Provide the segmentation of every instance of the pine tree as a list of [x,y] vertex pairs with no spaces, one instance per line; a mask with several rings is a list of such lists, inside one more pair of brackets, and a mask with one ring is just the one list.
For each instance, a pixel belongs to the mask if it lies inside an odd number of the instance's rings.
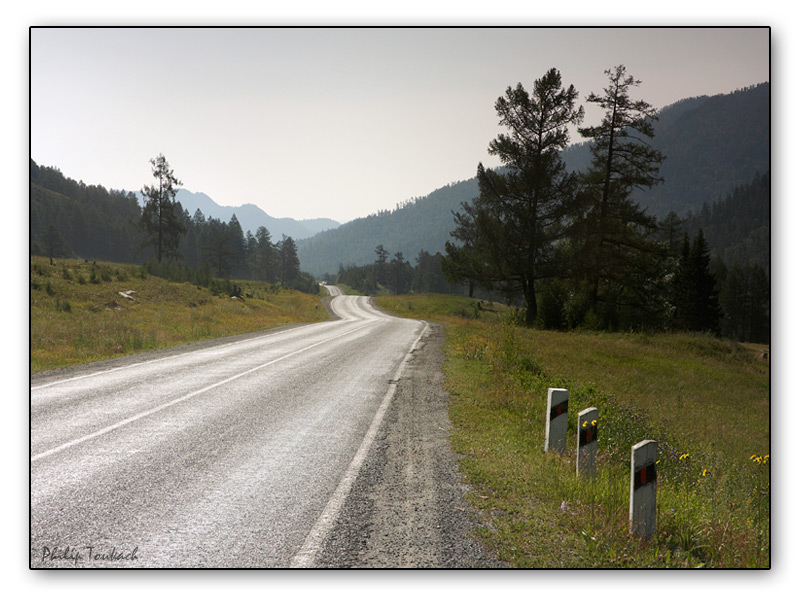
[[396,294],[403,294],[407,292],[411,274],[410,268],[410,264],[406,262],[402,252],[396,252],[390,264],[391,280],[392,291]]
[[693,282],[694,278],[691,262],[691,244],[687,233],[684,233],[679,259],[671,281],[671,302],[673,309],[672,326],[677,329],[688,330],[692,327],[696,298],[696,293]]
[[177,191],[176,187],[181,185],[163,154],[159,154],[157,158],[151,159],[152,173],[157,182],[152,186],[144,185],[142,192],[147,199],[142,210],[140,226],[146,236],[145,245],[154,246],[156,253],[156,258],[159,263],[165,258],[170,259],[178,257],[178,248],[181,235],[186,234],[186,228],[181,221],[181,209],[174,199]]
[[710,270],[710,256],[708,246],[704,238],[702,230],[699,230],[691,249],[690,260],[694,277],[694,284],[696,295],[696,312],[694,322],[694,330],[701,331],[708,331],[716,334],[720,333],[720,323],[721,315],[718,292],[716,286],[716,281]]
[[206,223],[204,233],[202,251],[206,261],[210,264],[215,275],[221,278],[230,276],[231,266],[236,256],[236,252],[232,235],[227,224],[215,218],[209,218]]
[[701,331],[720,334],[721,313],[716,280],[710,269],[710,254],[701,229],[690,246],[687,233],[684,237],[680,259],[672,281],[672,303],[674,307],[673,325],[677,328],[692,331]]
[[467,283],[468,289],[468,297],[473,299],[476,286],[479,283],[491,288],[491,282],[483,281],[492,277],[486,273],[489,268],[488,259],[482,251],[478,235],[472,203],[462,203],[462,212],[454,212],[455,227],[451,232],[451,236],[456,242],[446,241],[445,246],[445,255],[441,262],[441,267],[446,280],[452,284]]
[[723,335],[741,341],[768,343],[770,339],[770,284],[765,269],[754,263],[742,266],[735,262],[728,271],[720,293],[720,304],[724,314],[721,325]]
[[245,237],[241,226],[235,214],[232,214],[231,218],[228,224],[227,230],[230,237],[231,249],[233,254],[232,259],[232,269],[234,276],[243,276],[246,271],[246,252]]
[[257,260],[258,274],[257,278],[267,282],[275,282],[277,278],[277,266],[278,258],[276,246],[271,242],[271,236],[266,227],[261,226],[256,230],[256,235],[258,259]]
[[507,295],[522,294],[526,305],[526,324],[533,325],[537,315],[537,284],[555,275],[554,244],[562,235],[561,225],[565,210],[576,188],[576,177],[566,172],[560,153],[568,143],[568,126],[582,122],[583,108],[574,107],[578,92],[571,86],[562,89],[561,74],[553,68],[535,82],[530,93],[521,84],[509,89],[494,104],[501,123],[507,130],[489,144],[489,153],[498,156],[504,166],[504,170],[492,171],[479,163],[477,173],[480,195],[470,204],[462,205],[463,213],[456,217],[457,228],[452,234],[454,238],[472,238],[471,256],[453,244],[447,247],[448,257],[454,261],[448,268],[452,275],[463,269],[465,278],[474,278],[487,288],[497,287]]
[[300,276],[300,264],[295,243],[292,237],[284,235],[278,246],[279,260],[279,280],[281,284],[288,287]]
[[658,230],[656,220],[630,198],[632,190],[648,188],[662,181],[658,174],[663,155],[649,144],[654,135],[653,122],[656,118],[655,109],[646,102],[632,100],[628,92],[641,82],[626,74],[624,65],[606,71],[610,83],[601,96],[591,92],[586,101],[599,105],[606,112],[600,125],[579,129],[580,135],[593,141],[591,148],[592,160],[590,168],[582,177],[582,187],[573,204],[570,234],[574,251],[571,261],[574,274],[583,279],[587,287],[589,308],[597,314],[602,302],[606,310],[601,319],[601,326],[607,325],[617,305],[624,304],[647,311],[658,307],[649,303],[649,298],[657,294],[651,286],[658,279],[664,255],[652,236]]
[[388,251],[384,248],[383,244],[376,245],[375,251],[377,258],[375,264],[376,280],[379,285],[387,285],[388,281],[387,267]]
[[59,257],[67,255],[69,251],[69,247],[54,224],[50,224],[47,229],[44,236],[44,248],[45,254],[49,259],[50,264],[53,265],[53,260],[55,257]]

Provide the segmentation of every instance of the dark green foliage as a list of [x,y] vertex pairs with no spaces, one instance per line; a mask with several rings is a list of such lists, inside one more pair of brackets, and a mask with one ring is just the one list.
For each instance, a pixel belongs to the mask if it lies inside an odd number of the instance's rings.
[[242,288],[229,279],[219,279],[215,278],[210,281],[208,288],[210,292],[218,296],[226,297],[242,298]]
[[[658,111],[658,120],[653,123],[655,135],[652,146],[669,157],[661,166],[660,173],[665,182],[647,190],[635,190],[630,197],[657,217],[664,217],[671,211],[683,216],[690,210],[697,212],[704,203],[731,192],[736,186],[749,183],[757,172],[767,172],[770,168],[770,83],[764,83],[732,93],[683,99]],[[590,143],[581,143],[570,147],[564,151],[564,160],[569,171],[585,171],[591,162]],[[708,233],[709,245],[713,247],[711,231],[706,225],[701,225]],[[696,233],[696,228],[690,231],[690,237]]]
[[719,334],[721,314],[716,280],[710,269],[710,255],[701,229],[690,246],[688,234],[684,236],[680,258],[671,283],[672,293],[673,315],[672,324],[674,328],[683,330],[707,332]]
[[414,274],[412,266],[406,261],[402,252],[396,252],[393,258],[389,265],[389,286],[393,294],[404,294],[409,291]]
[[278,257],[276,249],[272,243],[269,231],[263,225],[257,229],[255,236],[252,241],[248,242],[248,248],[249,262],[251,267],[252,277],[259,280],[269,282],[275,282],[277,278],[277,265]]
[[375,264],[361,266],[351,265],[347,267],[340,266],[337,276],[332,280],[334,284],[343,284],[353,289],[363,295],[372,295],[377,293],[378,289],[376,270]]
[[296,290],[309,294],[319,294],[320,290],[319,283],[315,277],[308,273],[301,271],[289,285],[290,288]]
[[641,83],[626,73],[625,67],[620,65],[605,72],[610,82],[601,95],[590,94],[586,101],[597,104],[606,112],[600,125],[578,129],[581,135],[592,140],[590,169],[582,176],[582,187],[571,209],[569,232],[573,250],[570,257],[572,273],[588,285],[590,310],[600,317],[600,327],[613,328],[618,325],[617,314],[620,307],[638,308],[644,314],[651,314],[655,306],[648,300],[660,278],[659,263],[664,256],[654,236],[658,229],[656,220],[630,198],[635,188],[649,188],[661,182],[658,167],[665,157],[649,143],[654,135],[653,122],[657,113],[647,102],[630,98],[630,90]]
[[720,302],[723,313],[721,324],[722,334],[740,341],[763,343],[770,343],[770,283],[766,272],[759,264],[752,263],[742,266],[735,262],[732,267],[726,271],[720,294]]
[[158,263],[165,259],[173,259],[179,257],[178,246],[182,235],[186,233],[186,228],[181,219],[182,210],[174,198],[177,191],[175,187],[182,184],[175,176],[164,156],[160,154],[155,158],[150,160],[153,176],[156,180],[156,184],[149,186],[145,185],[142,190],[145,200],[139,224],[145,236],[143,245],[153,247]]
[[49,257],[50,264],[52,265],[54,257],[59,257],[68,256],[69,252],[69,247],[54,224],[50,224],[47,229],[43,238],[45,255]]
[[[240,239],[235,228],[216,219],[211,218],[206,221],[201,237],[201,253],[204,263],[208,264],[217,277],[230,277],[233,265],[237,259],[242,257],[238,246]],[[241,232],[241,228],[237,231]]]
[[386,286],[377,282],[377,273],[382,252],[377,253],[378,259],[372,264],[361,266],[340,266],[336,276],[330,276],[328,282],[335,284],[343,284],[364,295],[372,295],[388,292],[396,294],[417,293],[437,293],[464,294],[463,286],[449,283],[445,278],[441,265],[443,258],[439,252],[434,255],[421,250],[416,259],[416,267],[406,261],[402,253],[398,251],[389,263],[385,264],[388,280]]
[[208,266],[196,267],[188,266],[182,263],[172,262],[158,262],[152,259],[147,261],[143,265],[144,271],[148,274],[172,281],[190,283],[197,286],[204,287],[209,287],[212,281],[211,273]]
[[450,232],[455,242],[445,242],[445,258],[441,260],[441,268],[448,282],[454,284],[466,282],[470,299],[474,296],[475,287],[480,281],[480,272],[485,269],[484,264],[488,259],[482,252],[478,237],[477,221],[469,212],[472,203],[464,202],[462,206],[463,211],[454,213],[455,228]]
[[723,199],[715,200],[709,208],[708,202],[696,213],[689,212],[684,227],[691,237],[702,228],[711,253],[720,256],[725,263],[754,263],[768,270],[770,265],[770,172],[763,174],[756,174],[750,183],[737,186]]
[[300,275],[300,263],[297,254],[296,244],[291,237],[284,236],[277,246],[278,252],[278,277],[281,284],[288,287],[295,282]]
[[431,254],[424,250],[419,252],[416,258],[417,265],[414,269],[414,274],[412,282],[412,291],[422,293],[460,294],[464,294],[464,287],[460,284],[455,284],[448,282],[443,270],[443,264],[445,260],[441,253]]
[[233,254],[232,261],[233,265],[232,270],[233,277],[241,278],[249,276],[246,263],[246,252],[247,248],[242,228],[235,214],[231,218],[228,224],[228,233],[230,237],[231,249]]
[[584,108],[574,108],[578,92],[571,86],[562,90],[560,72],[551,68],[542,78],[535,81],[530,95],[520,83],[497,100],[495,106],[500,122],[507,130],[490,143],[489,153],[500,157],[504,169],[499,171],[488,170],[479,163],[477,173],[480,195],[471,203],[464,203],[452,236],[462,243],[446,245],[450,278],[474,280],[487,289],[497,288],[506,295],[521,294],[525,303],[527,324],[532,326],[537,314],[536,284],[555,275],[555,253],[553,244],[561,235],[565,209],[576,189],[577,177],[566,172],[560,155],[568,142],[568,126],[581,123]]
[[375,276],[377,284],[383,285],[387,285],[388,277],[387,267],[388,251],[384,248],[383,244],[378,244],[375,249],[375,253],[377,257],[375,263]]
[[[153,238],[144,236],[144,229],[141,225],[144,212],[135,194],[118,191],[106,191],[103,187],[87,186],[64,177],[58,169],[41,167],[31,160],[31,253],[54,257],[66,256],[123,263],[134,262],[147,263],[140,271],[143,276],[148,272],[175,281],[185,281],[206,287],[211,283],[212,275],[276,282],[278,274],[278,247],[271,242],[269,231],[262,226],[251,239],[243,236],[241,226],[234,215],[228,223],[207,217],[198,209],[192,217],[176,202],[170,209],[171,216],[183,232],[178,237],[178,245],[162,245],[162,262],[158,264],[157,246],[141,248],[143,244],[149,244]],[[297,270],[286,286],[310,293],[318,293],[318,285],[313,277]],[[77,279],[78,283],[106,281],[109,272],[100,270],[88,280],[82,276]],[[69,269],[63,268],[64,279],[71,279]]]
[[477,180],[473,179],[453,183],[433,191],[429,195],[411,200],[390,211],[386,210],[346,223],[335,229],[325,231],[313,237],[297,241],[298,254],[303,269],[319,276],[337,272],[340,264],[361,266],[373,263],[375,259],[375,247],[379,243],[408,255],[415,255],[422,249],[432,254],[443,251],[452,227],[453,212],[459,209],[461,203],[472,200],[478,193]]
[[56,258],[60,256],[76,256],[88,259],[121,262],[130,262],[141,239],[135,223],[140,219],[141,210],[134,194],[92,186],[66,178],[56,168],[40,167],[30,160],[30,253]]

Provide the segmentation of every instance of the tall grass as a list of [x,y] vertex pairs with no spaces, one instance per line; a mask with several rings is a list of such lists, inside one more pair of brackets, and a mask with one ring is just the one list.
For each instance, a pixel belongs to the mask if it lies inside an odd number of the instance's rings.
[[[472,300],[453,297],[405,296],[379,299],[379,305],[397,314],[440,321],[446,326],[445,372],[451,397],[452,443],[461,458],[462,470],[474,488],[471,499],[487,518],[483,536],[499,557],[516,567],[769,567],[770,556],[769,391],[769,366],[752,352],[734,343],[701,336],[545,332],[519,328],[511,311],[483,306],[475,318]],[[652,541],[643,542],[628,533],[630,446],[644,439],[655,439],[659,445],[658,530]],[[575,472],[577,411],[592,406],[599,408],[598,475],[594,481],[578,480]],[[567,449],[563,455],[543,452],[547,387],[564,387],[570,391],[570,414]]]
[[213,338],[265,329],[289,323],[322,321],[328,316],[317,297],[259,282],[236,281],[241,297],[231,298],[225,287],[201,287],[189,282],[171,282],[147,273],[141,266],[97,263],[74,260],[60,260],[52,267],[46,258],[31,257],[30,282],[30,353],[32,374],[40,371]]

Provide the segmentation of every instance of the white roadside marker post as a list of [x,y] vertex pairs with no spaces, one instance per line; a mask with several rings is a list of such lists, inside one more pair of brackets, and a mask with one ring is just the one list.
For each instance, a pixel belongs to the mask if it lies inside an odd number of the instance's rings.
[[548,388],[547,411],[546,429],[545,438],[545,452],[552,450],[562,453],[565,451],[566,445],[568,414],[568,390],[561,388]]
[[595,406],[578,412],[577,440],[576,473],[578,477],[586,477],[594,479],[596,476],[596,456],[598,447],[597,442],[598,434],[598,410]]
[[657,442],[652,440],[644,440],[632,446],[631,455],[630,506],[629,510],[630,532],[646,539],[650,539],[654,535],[656,528],[656,499],[657,477],[656,467],[657,455]]

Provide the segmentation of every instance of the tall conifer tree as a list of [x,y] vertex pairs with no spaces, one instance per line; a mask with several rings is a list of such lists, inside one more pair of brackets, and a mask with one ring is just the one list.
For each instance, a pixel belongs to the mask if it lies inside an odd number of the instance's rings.
[[159,154],[157,158],[151,159],[152,173],[157,182],[151,186],[144,185],[142,192],[146,199],[140,221],[140,226],[146,236],[145,245],[153,246],[156,253],[156,259],[160,263],[163,258],[172,259],[178,256],[178,248],[181,235],[186,234],[186,228],[181,221],[181,211],[174,198],[177,191],[176,187],[181,185],[163,154]]
[[533,325],[537,315],[537,284],[555,275],[554,256],[554,242],[561,237],[565,208],[576,189],[576,177],[566,172],[561,155],[569,140],[568,126],[581,123],[584,109],[574,107],[578,93],[572,85],[563,89],[560,72],[554,68],[535,81],[530,94],[520,83],[514,88],[508,87],[505,94],[494,104],[501,123],[507,130],[489,144],[489,154],[499,156],[504,170],[493,171],[479,164],[477,172],[480,194],[471,204],[462,204],[463,214],[456,216],[457,229],[453,233],[454,238],[473,237],[472,255],[463,255],[463,248],[453,245],[447,247],[448,258],[452,261],[451,273],[468,266],[474,270],[465,272],[465,277],[477,279],[485,287],[496,287],[508,294],[522,293],[526,304],[526,324]]
[[632,99],[629,95],[631,88],[642,83],[626,73],[625,67],[621,65],[605,72],[610,82],[601,95],[591,93],[586,101],[596,104],[606,112],[600,125],[578,129],[581,135],[591,140],[592,164],[584,175],[581,192],[577,196],[572,215],[571,234],[575,251],[572,261],[575,273],[587,283],[589,308],[599,315],[598,309],[601,302],[605,304],[607,312],[602,323],[608,324],[609,312],[621,302],[636,303],[645,309],[648,296],[653,294],[642,274],[658,268],[647,262],[648,255],[659,256],[659,245],[649,236],[657,231],[657,222],[629,197],[635,188],[646,189],[660,182],[659,167],[664,156],[649,144],[654,135],[653,122],[656,118],[656,110],[645,101]]

